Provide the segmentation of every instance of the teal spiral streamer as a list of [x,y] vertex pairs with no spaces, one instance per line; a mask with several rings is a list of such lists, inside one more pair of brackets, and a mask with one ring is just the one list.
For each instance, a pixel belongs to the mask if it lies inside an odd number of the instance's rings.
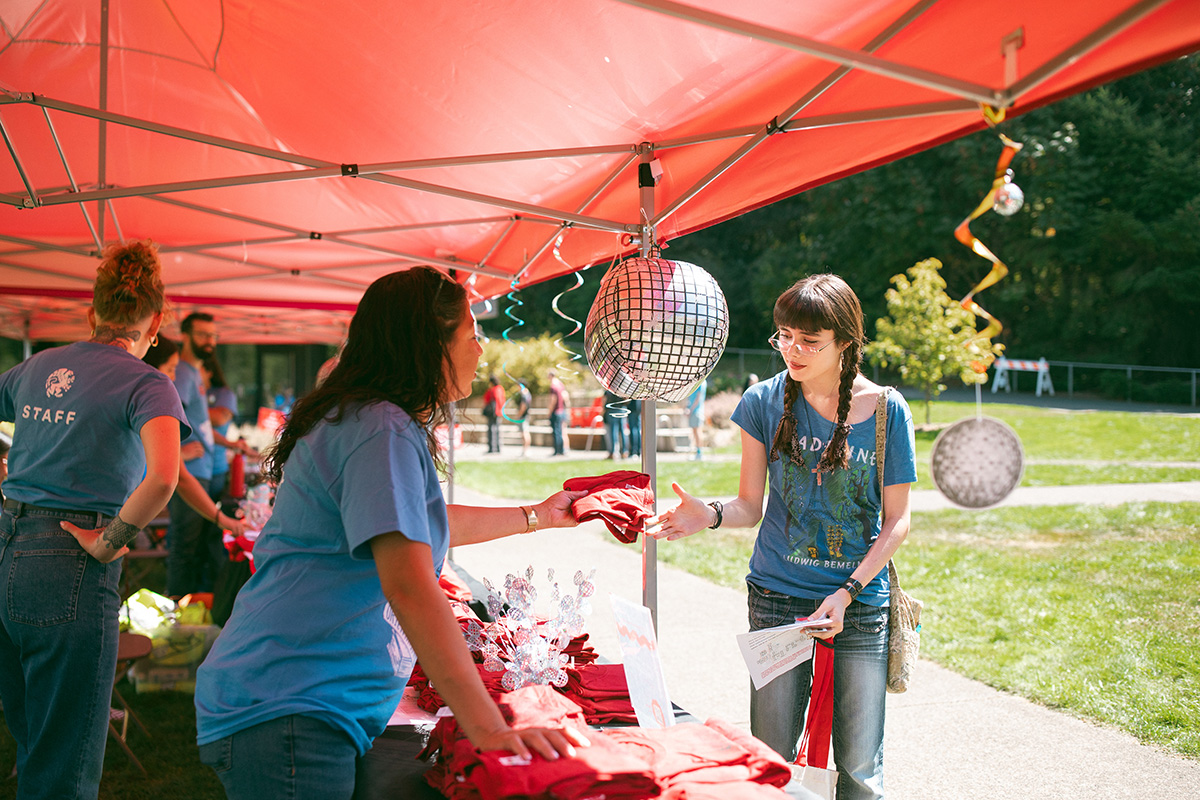
[[[517,291],[517,279],[514,278],[509,291],[506,296],[509,302],[503,313],[515,322],[503,330],[502,337],[506,342],[514,343],[510,336],[510,332],[525,325],[524,320],[515,314],[514,310],[524,305],[523,301],[519,299]],[[513,375],[507,370],[507,359],[501,364],[501,369],[504,375],[523,389],[527,389],[527,384],[521,379]],[[503,417],[510,422],[515,423],[524,421],[513,417],[504,409],[508,407],[508,398],[506,394],[505,404],[500,410]],[[523,352],[524,348],[522,344],[517,343],[519,352]],[[528,415],[528,408],[525,415]]]

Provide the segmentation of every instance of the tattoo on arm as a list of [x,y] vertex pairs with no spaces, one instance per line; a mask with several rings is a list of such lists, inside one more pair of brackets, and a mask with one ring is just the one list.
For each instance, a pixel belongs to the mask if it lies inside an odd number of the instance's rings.
[[91,338],[92,342],[104,344],[108,344],[121,339],[130,340],[134,342],[138,341],[141,336],[141,331],[133,328],[128,328],[116,325],[100,324],[96,328]]
[[102,539],[108,549],[119,550],[133,540],[139,528],[122,520],[118,515],[113,518],[104,529]]

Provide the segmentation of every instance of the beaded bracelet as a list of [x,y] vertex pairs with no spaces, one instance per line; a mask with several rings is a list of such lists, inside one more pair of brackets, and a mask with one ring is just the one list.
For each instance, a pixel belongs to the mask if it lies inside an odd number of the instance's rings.
[[716,512],[716,522],[710,526],[710,529],[716,529],[721,526],[723,519],[723,504],[719,501],[713,501],[707,504]]

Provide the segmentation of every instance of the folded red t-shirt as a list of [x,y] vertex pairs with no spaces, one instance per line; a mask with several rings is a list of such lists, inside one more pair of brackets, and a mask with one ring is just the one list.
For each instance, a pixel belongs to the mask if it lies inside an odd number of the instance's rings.
[[648,474],[629,470],[618,470],[599,476],[587,476],[568,479],[563,485],[566,491],[588,491],[587,495],[574,501],[571,511],[580,522],[594,519],[602,519],[616,539],[624,543],[636,542],[639,533],[644,533],[646,520],[653,515],[654,495],[650,487],[652,478]]

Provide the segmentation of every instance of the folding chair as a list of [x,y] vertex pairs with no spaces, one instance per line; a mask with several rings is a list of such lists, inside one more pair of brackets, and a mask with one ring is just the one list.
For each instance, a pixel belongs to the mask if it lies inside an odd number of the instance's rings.
[[109,732],[132,762],[144,774],[148,773],[129,747],[126,741],[130,718],[149,737],[148,730],[120,693],[116,686],[138,660],[149,655],[152,650],[152,641],[148,636],[124,632],[119,634],[117,665],[112,695],[114,702],[120,707],[110,707],[109,722]]

